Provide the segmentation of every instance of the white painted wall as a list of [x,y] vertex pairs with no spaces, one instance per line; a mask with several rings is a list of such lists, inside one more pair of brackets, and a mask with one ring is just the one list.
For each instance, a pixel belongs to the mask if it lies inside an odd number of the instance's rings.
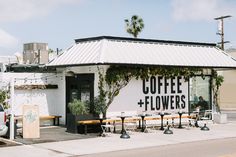
[[[95,73],[94,88],[94,96],[98,96],[98,85],[99,79],[97,66],[82,66],[78,67],[57,68],[59,73],[55,74],[56,73],[0,73],[0,80],[9,81],[12,77],[16,78],[15,85],[30,84],[57,84],[59,89],[49,89],[19,90],[15,90],[15,115],[22,115],[22,105],[27,104],[39,105],[40,115],[62,115],[60,123],[65,124],[65,111],[66,97],[65,76],[68,71],[72,71],[77,74]],[[107,116],[121,115],[119,114],[124,111],[129,115],[133,115],[138,113],[144,111],[144,108],[139,107],[138,103],[141,98],[144,102],[145,96],[151,96],[156,97],[158,94],[152,94],[149,92],[148,94],[144,94],[142,89],[143,81],[134,79],[124,88],[123,88],[108,109]],[[188,111],[188,83],[182,79],[181,82],[182,83],[181,88],[184,93],[178,94],[171,94],[169,89],[166,94],[164,93],[159,94],[161,96],[170,95],[185,95],[186,108],[183,109],[183,111]],[[108,66],[99,66],[104,74]],[[150,111],[150,104],[149,106],[148,112],[160,112],[160,110]],[[169,109],[168,112],[172,112]],[[147,81],[147,86],[149,83]]]
[[65,124],[65,78],[63,73],[1,73],[0,76],[0,80],[3,82],[9,82],[13,77],[15,81],[15,85],[33,85],[52,84],[56,84],[58,85],[58,89],[42,89],[20,90],[15,90],[14,105],[14,114],[17,115],[22,115],[22,106],[25,105],[38,105],[39,107],[39,112],[40,116],[47,115],[60,115],[63,117],[59,120],[61,124]]
[[[181,80],[182,85],[181,86],[181,90],[184,92],[180,94],[176,93],[172,94],[170,92],[170,86],[168,87],[168,91],[166,94],[162,92],[161,94],[152,94],[149,92],[148,94],[144,94],[142,88],[142,84],[143,86],[142,80],[140,80],[132,79],[128,85],[122,89],[121,90],[118,96],[114,99],[113,103],[109,106],[107,113],[107,117],[118,116],[120,116],[121,112],[125,112],[127,116],[128,115],[135,115],[138,113],[140,113],[145,110],[144,107],[140,108],[137,103],[141,98],[144,102],[145,96],[151,96],[155,97],[159,95],[161,96],[170,95],[168,96],[174,95],[172,96],[179,95],[184,95],[185,97],[185,108],[181,110],[188,112],[188,82],[185,82],[183,78]],[[81,66],[79,67],[71,67],[64,69],[65,73],[69,71],[73,71],[74,73],[79,74],[93,73],[95,74],[94,87],[94,94],[96,97],[99,93],[98,86],[99,79],[97,66]],[[101,70],[105,74],[106,69],[110,66],[99,66]],[[150,109],[150,104],[148,107],[148,111],[146,111],[151,113],[156,112],[160,112],[160,110],[156,110],[152,111]],[[164,112],[172,112],[173,110],[169,109]],[[177,112],[180,110],[178,108],[173,111]],[[175,78],[174,82],[177,83]],[[170,79],[168,79],[168,82],[170,82]],[[148,86],[149,82],[147,82]],[[164,86],[161,87],[164,88]]]
[[[174,84],[173,89],[176,91],[173,93],[171,93],[171,86],[170,79],[166,79],[169,84],[168,86],[167,84],[167,91],[165,94],[164,87],[164,80],[165,79],[161,80],[162,85],[160,88],[161,90],[159,94],[158,91],[158,81],[157,83],[156,81],[156,93],[152,93],[150,92],[150,79],[147,81],[145,81],[146,88],[149,88],[148,90],[149,90],[146,94],[143,92],[143,82],[141,79],[137,80],[136,79],[132,79],[128,85],[122,89],[121,90],[119,94],[114,100],[108,109],[107,116],[113,116],[118,114],[119,116],[122,112],[126,112],[127,115],[130,115],[142,113],[144,111],[147,113],[157,113],[163,110],[164,110],[163,106],[162,105],[162,98],[160,102],[160,107],[156,107],[156,98],[159,97],[159,98],[164,97],[169,97],[168,105],[168,109],[167,110],[166,108],[164,112],[172,113],[170,112],[178,112],[180,108],[176,107],[176,97],[180,97],[184,95],[185,107],[180,110],[187,112],[188,112],[188,82],[185,82],[183,78],[180,79],[181,86],[180,87],[181,93],[178,93],[176,89],[177,82],[177,78],[176,77],[173,81],[175,85]],[[172,96],[174,102],[172,103],[174,108],[175,109],[171,109],[171,103],[170,101]],[[141,108],[138,104],[138,103],[141,99],[144,103]],[[145,108],[145,100],[147,103],[147,108]],[[181,99],[179,103],[179,104],[183,104],[182,103]],[[152,102],[152,110],[151,107],[151,100]],[[156,79],[157,82],[157,78],[156,76]]]

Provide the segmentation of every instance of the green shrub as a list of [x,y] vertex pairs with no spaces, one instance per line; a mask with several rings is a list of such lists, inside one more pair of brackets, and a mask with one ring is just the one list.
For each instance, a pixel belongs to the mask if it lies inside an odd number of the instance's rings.
[[89,109],[88,104],[79,100],[75,99],[73,101],[68,104],[68,107],[72,114],[75,115],[82,115],[87,114],[89,113]]
[[106,104],[105,100],[104,100],[99,97],[95,97],[93,102],[94,108],[94,112],[97,116],[98,115],[102,113],[104,116],[106,113],[106,109],[107,111]]
[[4,108],[5,109],[11,108],[10,107],[10,106],[8,102],[8,101],[10,98],[9,91],[5,90],[0,90],[0,104],[2,104]]

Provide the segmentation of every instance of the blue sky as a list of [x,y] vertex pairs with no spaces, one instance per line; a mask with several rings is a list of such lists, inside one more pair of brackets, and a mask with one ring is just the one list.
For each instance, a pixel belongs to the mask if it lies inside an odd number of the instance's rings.
[[23,43],[34,42],[48,42],[49,48],[56,49],[56,48],[65,49],[74,43],[74,39],[88,37],[107,35],[115,36],[130,37],[130,35],[126,33],[124,19],[129,18],[135,14],[143,18],[145,24],[145,28],[138,37],[141,38],[148,38],[166,40],[196,41],[199,42],[216,42],[220,41],[220,37],[216,35],[217,29],[217,22],[212,18],[224,15],[232,15],[233,17],[225,20],[225,40],[229,40],[231,43],[226,45],[227,48],[233,47],[236,48],[236,0],[0,0],[0,55],[12,55],[17,52],[22,53],[23,49],[22,47]]

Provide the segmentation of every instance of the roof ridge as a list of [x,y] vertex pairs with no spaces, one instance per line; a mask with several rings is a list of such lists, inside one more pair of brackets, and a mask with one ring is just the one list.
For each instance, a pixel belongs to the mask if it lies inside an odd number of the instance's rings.
[[211,43],[197,42],[182,41],[166,40],[149,39],[139,38],[120,37],[110,36],[98,36],[96,37],[91,37],[87,38],[75,39],[76,44],[77,43],[82,42],[86,42],[90,41],[106,39],[113,40],[120,40],[141,42],[145,42],[160,43],[176,44],[183,45],[189,45],[206,46],[211,46],[215,47],[216,45],[215,43]]

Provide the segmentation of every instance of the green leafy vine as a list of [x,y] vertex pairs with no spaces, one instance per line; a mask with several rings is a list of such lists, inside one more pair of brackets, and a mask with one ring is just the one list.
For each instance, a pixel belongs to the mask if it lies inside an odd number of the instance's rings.
[[222,84],[224,81],[224,77],[220,75],[218,75],[217,71],[213,70],[212,71],[212,80],[211,85],[212,83],[213,98],[213,105],[214,103],[216,107],[216,111],[219,112],[220,112],[220,106],[218,100],[219,93],[219,89]]
[[119,94],[120,90],[126,86],[130,81],[132,78],[139,79],[146,79],[150,77],[150,76],[154,76],[158,75],[163,76],[167,78],[171,78],[179,76],[183,76],[185,80],[187,80],[192,77],[193,77],[197,74],[201,74],[203,77],[203,69],[201,68],[197,68],[175,67],[164,67],[158,66],[160,67],[148,66],[139,66],[111,65],[107,70],[105,75],[102,74],[99,68],[98,67],[99,81],[98,85],[99,91],[99,96],[98,96],[100,101],[105,102],[105,112],[113,101],[115,97]]
[[100,115],[98,114],[102,113],[104,117],[105,117],[108,106],[106,104],[107,91],[105,91],[105,81],[103,73],[102,73],[100,68],[98,67],[99,82],[98,83],[99,94],[98,96],[94,98],[94,110],[95,114]]
[[[139,79],[146,79],[150,77],[150,76],[154,76],[159,75],[168,78],[172,78],[176,77],[181,76],[187,81],[191,78],[196,76],[197,75],[201,75],[202,78],[205,79],[205,76],[202,68],[184,67],[177,67],[145,66],[135,66],[115,65],[111,65],[107,70],[105,75],[103,74],[99,68],[98,67],[99,81],[98,86],[99,90],[99,94],[98,98],[102,105],[102,113],[105,114],[107,109],[113,101],[115,97],[119,94],[120,90],[126,86],[130,81],[132,78]],[[214,100],[213,102],[218,108],[219,110],[218,99],[219,87],[222,85],[223,81],[223,76],[218,75],[216,71],[212,69],[212,83],[211,81],[212,87]]]
[[0,90],[0,105],[1,103],[4,108],[5,109],[11,108],[10,107],[9,102],[8,102],[10,98],[10,91],[8,90]]

